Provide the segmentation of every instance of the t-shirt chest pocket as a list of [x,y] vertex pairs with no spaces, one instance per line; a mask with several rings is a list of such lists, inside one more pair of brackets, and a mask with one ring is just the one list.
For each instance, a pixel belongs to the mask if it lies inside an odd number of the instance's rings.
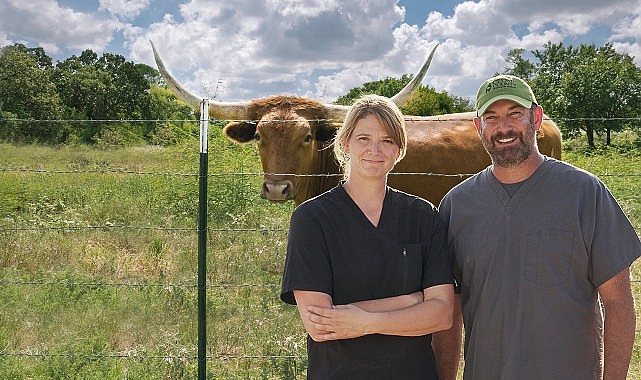
[[525,278],[545,287],[552,287],[561,285],[567,282],[570,271],[570,260],[571,250],[573,246],[574,233],[568,231],[544,229],[529,232],[527,236]]
[[407,294],[422,290],[422,275],[423,271],[422,260],[422,246],[419,244],[406,244],[395,246],[394,251],[395,273],[395,295]]

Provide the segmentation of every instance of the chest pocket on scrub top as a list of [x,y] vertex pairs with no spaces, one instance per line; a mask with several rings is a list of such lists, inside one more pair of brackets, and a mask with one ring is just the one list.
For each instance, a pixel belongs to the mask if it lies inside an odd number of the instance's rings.
[[552,287],[561,285],[567,282],[570,271],[570,260],[571,250],[573,246],[574,233],[569,231],[545,229],[530,231],[527,236],[525,276],[527,280],[532,281],[544,287]]
[[422,275],[423,271],[422,264],[422,244],[404,244],[395,246],[394,251],[395,275],[395,295],[408,294],[417,291],[422,290]]

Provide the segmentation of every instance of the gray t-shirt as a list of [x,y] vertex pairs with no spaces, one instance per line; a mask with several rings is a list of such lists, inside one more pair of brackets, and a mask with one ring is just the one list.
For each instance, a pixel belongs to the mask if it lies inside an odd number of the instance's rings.
[[614,198],[602,182],[592,174],[548,157],[530,178],[524,181],[511,198],[489,168],[463,182],[448,193],[440,205],[440,214],[448,228],[448,239],[455,275],[460,283],[465,331],[465,379],[599,379],[601,373],[602,327],[603,321],[599,305],[597,288],[632,263],[641,253],[641,244],[634,229]]

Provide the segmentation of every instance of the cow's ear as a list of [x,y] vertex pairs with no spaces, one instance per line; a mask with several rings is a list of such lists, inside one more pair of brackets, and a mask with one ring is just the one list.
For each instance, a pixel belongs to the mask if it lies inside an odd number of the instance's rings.
[[229,139],[235,142],[240,143],[246,143],[255,140],[256,130],[256,123],[244,121],[238,122],[230,122],[223,128],[223,132],[226,134]]
[[316,140],[322,142],[328,143],[332,141],[341,125],[336,123],[320,123],[317,128],[316,133]]

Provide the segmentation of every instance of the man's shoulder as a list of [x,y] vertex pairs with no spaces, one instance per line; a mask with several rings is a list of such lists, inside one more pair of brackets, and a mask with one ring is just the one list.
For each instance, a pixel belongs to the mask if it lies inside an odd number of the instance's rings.
[[600,183],[601,181],[595,174],[564,161],[559,160],[547,157],[544,165],[548,167],[548,173],[552,173],[554,177],[560,180],[565,180],[577,184],[582,182],[585,183]]
[[461,182],[453,187],[446,196],[464,193],[465,194],[472,190],[481,185],[482,182],[487,180],[487,176],[491,174],[491,170],[488,168],[477,173],[465,179]]

